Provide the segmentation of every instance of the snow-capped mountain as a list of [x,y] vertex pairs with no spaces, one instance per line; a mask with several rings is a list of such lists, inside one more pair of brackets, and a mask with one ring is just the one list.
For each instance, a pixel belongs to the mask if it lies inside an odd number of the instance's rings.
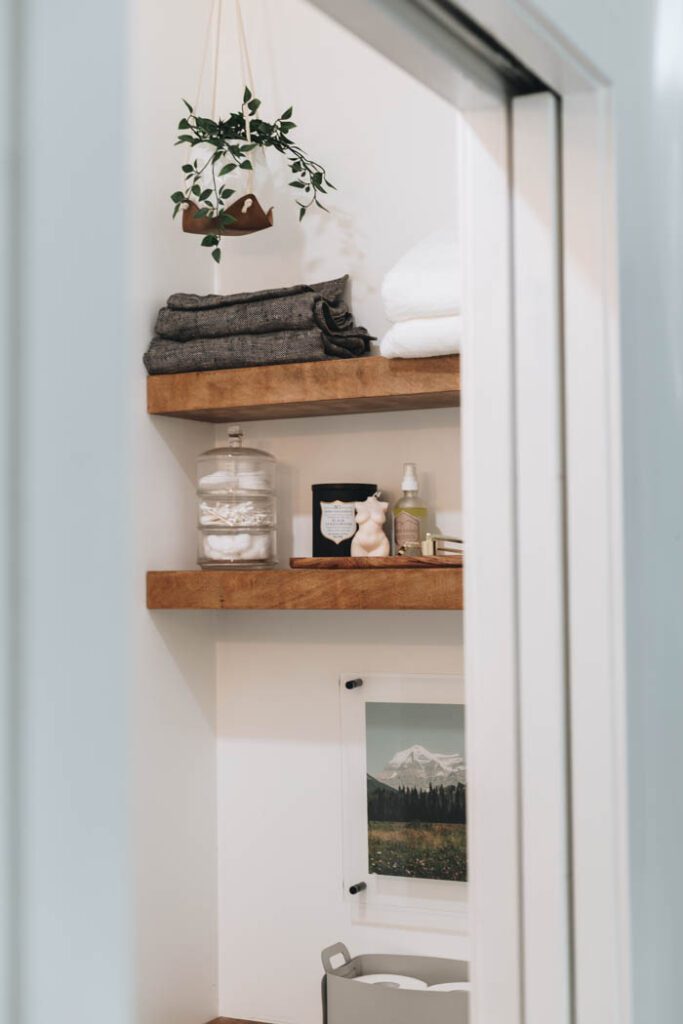
[[395,754],[384,770],[376,776],[379,781],[395,789],[402,787],[426,790],[431,786],[453,786],[459,783],[466,784],[466,767],[464,758],[458,754],[443,754],[433,753],[418,744]]

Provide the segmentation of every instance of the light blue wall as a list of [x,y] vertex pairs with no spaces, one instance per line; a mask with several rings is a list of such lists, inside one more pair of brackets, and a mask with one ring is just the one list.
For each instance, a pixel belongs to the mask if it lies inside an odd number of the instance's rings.
[[17,238],[1,237],[5,256],[15,267],[19,285],[14,295],[20,321],[9,337],[19,365],[18,479],[3,479],[19,524],[12,542],[20,561],[19,585],[11,594],[21,620],[18,641],[19,666],[13,677],[19,693],[18,759],[14,776],[20,793],[18,921],[14,937],[21,954],[20,1007],[11,1024],[74,1024],[96,1018],[105,1024],[126,1024],[130,1019],[130,966],[127,779],[129,670],[127,644],[128,565],[126,484],[129,462],[126,416],[128,355],[124,331],[125,123],[125,4],[88,0],[14,0],[21,28],[15,96],[19,152],[12,187],[3,189],[3,204],[16,212]]
[[683,960],[683,885],[681,881],[681,850],[683,846],[683,801],[681,797],[683,698],[683,4],[677,0],[538,0],[536,6],[576,44],[610,79],[614,86],[617,152],[626,532],[626,582],[633,963],[635,1024],[678,1024],[683,1018],[683,989],[680,984],[680,965]]
[[[14,217],[12,205],[4,201],[0,206],[0,581],[0,1022],[16,1020],[16,961],[14,941],[16,930],[15,876],[18,850],[14,841],[16,798],[16,773],[14,769],[14,718],[16,707],[15,667],[16,647],[13,641],[16,619],[14,611],[15,565],[12,557],[13,479],[15,444],[15,364],[13,346],[15,304],[12,300],[14,283],[12,242]],[[0,0],[0,118],[5,128],[0,145],[0,175],[2,195],[10,195],[15,185],[14,161],[15,89],[13,58],[16,28],[16,10],[11,0]]]

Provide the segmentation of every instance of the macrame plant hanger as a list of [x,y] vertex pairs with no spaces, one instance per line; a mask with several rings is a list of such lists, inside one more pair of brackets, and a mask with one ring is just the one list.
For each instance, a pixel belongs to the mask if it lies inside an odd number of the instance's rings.
[[[224,211],[235,219],[227,226],[222,226],[217,218],[196,218],[197,206],[190,201],[183,210],[182,227],[184,232],[203,235],[210,234],[229,236],[244,236],[271,227],[273,223],[273,207],[265,213],[254,192],[254,179],[253,160],[252,167],[248,170],[247,193],[231,203]],[[223,15],[223,0],[213,0],[208,21],[194,111],[198,110],[211,41],[211,33],[215,21],[215,32],[213,50],[212,119],[216,121],[221,35]],[[235,19],[239,46],[242,81],[249,89],[251,96],[255,95],[252,70],[248,49],[240,0],[235,0]],[[251,115],[247,103],[243,101],[242,110],[245,122],[246,143],[251,143]]]

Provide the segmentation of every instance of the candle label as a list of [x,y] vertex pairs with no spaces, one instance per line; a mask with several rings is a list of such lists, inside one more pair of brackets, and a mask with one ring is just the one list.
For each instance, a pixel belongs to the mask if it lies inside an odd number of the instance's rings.
[[357,529],[355,518],[355,502],[338,501],[329,502],[320,501],[321,514],[320,523],[320,532],[327,539],[338,544],[353,537]]

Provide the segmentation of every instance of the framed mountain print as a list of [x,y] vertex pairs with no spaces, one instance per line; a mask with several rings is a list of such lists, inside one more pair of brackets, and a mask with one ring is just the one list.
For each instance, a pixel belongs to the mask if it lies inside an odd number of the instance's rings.
[[357,921],[397,923],[460,931],[466,927],[467,835],[467,778],[464,689],[461,676],[383,675],[362,676],[342,677],[340,684],[343,741],[344,789],[344,885]]
[[400,877],[463,881],[467,879],[466,804],[466,770],[464,752],[464,705],[368,701],[365,706],[366,733],[368,847],[368,869],[371,874]]

